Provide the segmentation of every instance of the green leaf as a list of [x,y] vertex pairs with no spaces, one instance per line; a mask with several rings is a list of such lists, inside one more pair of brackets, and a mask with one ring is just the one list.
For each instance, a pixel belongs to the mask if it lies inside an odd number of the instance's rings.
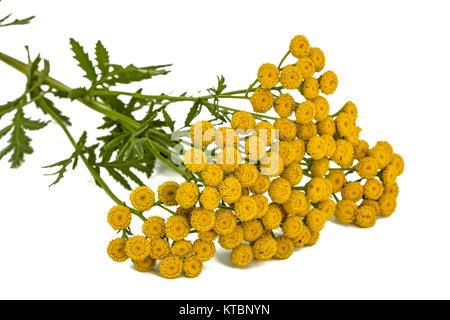
[[0,106],[0,119],[6,114],[14,110],[15,110],[22,100],[22,97],[19,97],[19,98],[13,101],[8,102],[5,104]]
[[138,82],[144,80],[149,79],[157,75],[164,75],[170,72],[162,68],[166,67],[171,65],[163,65],[144,67],[139,68],[133,65],[130,65],[125,68],[119,65],[115,64],[111,64],[113,71],[109,72],[104,82],[110,85],[123,84],[128,84],[134,82]]
[[19,107],[13,120],[13,128],[9,142],[13,146],[11,150],[12,154],[9,161],[12,168],[17,168],[24,162],[24,158],[26,154],[30,154],[33,152],[33,148],[30,145],[31,140],[26,134],[23,126],[24,116],[22,108]]
[[97,75],[93,64],[88,55],[84,50],[84,49],[77,41],[72,38],[70,38],[71,50],[75,53],[74,57],[79,63],[80,68],[84,70],[86,74],[84,76],[92,82],[95,82],[97,78]]
[[15,19],[14,21],[3,24],[7,19],[11,17],[11,14],[8,14],[8,15],[1,19],[0,20],[0,27],[3,27],[17,25],[23,25],[27,24],[31,22],[31,20],[35,18],[35,16],[31,16],[27,18],[21,19]]
[[109,58],[109,54],[107,50],[103,45],[100,40],[96,43],[96,52],[95,50],[96,56],[97,66],[100,70],[102,74],[103,75],[107,74],[109,70],[109,62],[110,64]]
[[71,126],[70,118],[66,116],[62,113],[62,111],[55,107],[54,102],[48,99],[49,98],[42,97],[40,101],[36,101],[35,103],[38,108],[45,114],[47,114],[47,111],[43,108],[40,107],[40,103],[45,103],[47,108],[51,109],[59,118],[65,125],[70,126]]
[[71,101],[81,98],[87,95],[88,91],[86,88],[82,87],[78,88],[75,88],[71,90],[70,89],[69,95],[69,99],[70,97]]
[[145,184],[140,180],[141,179],[128,168],[122,168],[120,169],[119,169],[122,173],[123,174],[129,178],[138,185],[141,186]]
[[106,168],[107,171],[115,181],[119,182],[124,188],[128,190],[132,190],[131,186],[129,184],[125,178],[118,172],[114,169],[112,168]]
[[0,131],[0,139],[8,133],[12,128],[12,124],[10,125],[9,125],[1,130]]
[[46,122],[38,120],[34,120],[24,117],[22,121],[22,125],[25,129],[30,130],[39,130],[43,128],[49,123],[48,121]]
[[198,116],[201,111],[202,105],[200,102],[200,100],[196,100],[190,110],[185,120],[185,127],[187,127],[191,125],[191,123],[196,116]]
[[162,109],[162,111],[166,124],[171,130],[173,133],[174,129],[174,123],[175,123],[171,118],[170,116],[165,109]]

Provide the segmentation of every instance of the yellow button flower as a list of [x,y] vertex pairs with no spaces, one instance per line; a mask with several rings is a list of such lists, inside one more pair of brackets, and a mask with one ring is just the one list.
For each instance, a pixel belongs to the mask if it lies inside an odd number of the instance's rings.
[[165,223],[163,218],[158,216],[151,216],[144,222],[142,226],[142,230],[145,236],[151,239],[164,237],[165,233]]
[[194,242],[193,247],[193,251],[200,262],[208,261],[209,260],[214,256],[215,252],[215,247],[213,241],[209,241],[198,239]]
[[210,144],[214,141],[215,135],[215,131],[214,127],[210,122],[206,121],[199,121],[192,125],[191,125],[189,133],[193,144],[197,147],[202,147],[206,146]]
[[251,246],[247,244],[241,244],[232,250],[230,257],[231,262],[234,266],[239,267],[244,267],[250,264],[253,260],[253,250]]
[[258,81],[260,82],[262,87],[265,88],[271,89],[271,88],[275,87],[279,80],[279,69],[274,65],[270,63],[266,63],[262,65],[261,65],[259,69],[258,70]]
[[205,168],[202,170],[201,175],[203,181],[207,186],[211,186],[215,187],[219,185],[222,181],[224,176],[224,174],[222,170],[218,164],[212,163],[211,164],[207,164]]
[[291,116],[295,107],[295,102],[293,97],[288,93],[282,93],[275,101],[274,109],[280,117],[281,118],[287,118]]
[[215,223],[215,215],[214,211],[203,209],[205,208],[197,207],[199,208],[194,208],[194,209],[191,214],[190,221],[191,226],[196,230],[200,232],[208,231],[212,229],[214,227]]
[[277,251],[275,255],[273,256],[276,260],[277,259],[281,260],[289,258],[292,254],[294,250],[294,244],[292,240],[284,236],[280,236],[276,238],[277,244]]
[[323,73],[319,79],[320,89],[324,94],[328,95],[334,93],[338,85],[338,79],[336,75],[333,71],[326,71],[328,72]]
[[178,204],[175,198],[179,185],[177,182],[172,181],[168,181],[161,184],[158,188],[158,200],[162,202],[164,205],[169,206],[174,206]]
[[273,202],[280,204],[282,204],[289,200],[290,194],[291,196],[291,185],[289,181],[285,179],[280,177],[272,181],[268,191],[270,197]]
[[197,185],[193,182],[185,182],[181,184],[180,185],[176,193],[176,197],[175,198],[180,207],[185,208],[185,209],[193,207],[197,202],[199,198],[199,189]]
[[302,76],[301,72],[299,68],[293,65],[288,65],[282,69],[280,78],[280,82],[283,88],[288,89],[297,89],[300,85],[302,81]]
[[108,255],[113,261],[118,262],[122,262],[127,261],[128,257],[125,250],[126,246],[126,240],[121,238],[118,238],[113,240],[108,244],[107,251]]
[[235,227],[236,227],[237,223],[236,217],[231,210],[220,209],[216,211],[215,217],[215,221],[214,230],[220,235],[224,235],[229,234],[234,231]]
[[243,230],[242,226],[238,225],[237,225],[233,231],[231,233],[219,235],[219,239],[218,241],[220,246],[225,249],[232,249],[240,245],[243,240]]
[[140,186],[133,190],[130,196],[130,200],[134,208],[140,211],[146,211],[150,209],[153,205],[155,201],[155,195],[154,193],[149,187],[145,186]]
[[186,277],[190,278],[194,278],[199,276],[202,270],[202,261],[201,263],[196,255],[192,255],[184,259],[183,264],[183,270]]
[[109,211],[107,216],[107,220],[111,227],[115,230],[121,230],[125,229],[130,226],[131,220],[131,214],[130,210],[126,207],[122,205],[117,205],[112,208]]
[[273,257],[277,252],[277,241],[273,238],[270,236],[263,236],[254,243],[252,247],[253,251],[254,258],[258,260],[267,260]]
[[127,256],[133,260],[141,261],[143,260],[150,255],[151,251],[151,247],[150,243],[145,237],[141,236],[133,236],[127,240],[125,250]]
[[132,260],[133,264],[136,269],[137,270],[141,272],[147,272],[152,271],[156,263],[156,261],[149,256],[142,260],[143,261]]
[[241,220],[242,221],[247,221],[251,220],[255,218],[257,214],[257,205],[253,198],[244,195],[239,198],[236,202],[234,206],[235,211],[237,218]]
[[214,187],[205,187],[202,192],[200,196],[199,200],[203,207],[207,210],[213,210],[217,208],[219,206],[220,202],[220,195],[218,190]]
[[310,50],[310,46],[309,42],[305,36],[301,35],[297,35],[291,40],[289,48],[290,53],[295,57],[299,59],[308,55]]
[[271,109],[274,101],[274,98],[270,90],[268,89],[261,88],[257,88],[250,98],[250,101],[252,105],[253,109],[254,112],[259,113],[265,113]]
[[313,61],[315,68],[316,71],[319,72],[324,68],[325,64],[325,56],[323,52],[320,48],[315,47],[311,47],[309,53],[309,58]]
[[219,192],[222,199],[224,201],[229,204],[234,203],[241,197],[242,187],[240,183],[239,184],[239,180],[234,177],[228,177],[222,181],[219,185]]
[[168,256],[162,260],[159,266],[159,272],[164,278],[171,279],[178,278],[176,277],[180,276],[183,271],[183,263],[181,259],[179,257],[175,256]]
[[189,222],[185,217],[179,216],[172,216],[167,219],[167,220],[165,224],[165,233],[167,237],[175,241],[181,240],[185,238],[189,233],[190,229]]

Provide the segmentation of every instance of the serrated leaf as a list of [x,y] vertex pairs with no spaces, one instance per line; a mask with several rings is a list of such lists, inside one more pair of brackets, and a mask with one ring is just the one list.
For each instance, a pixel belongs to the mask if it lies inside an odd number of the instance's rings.
[[27,24],[31,22],[31,20],[35,18],[35,16],[31,16],[27,18],[21,19],[16,19],[11,22],[5,24],[1,24],[4,22],[9,18],[11,17],[11,14],[8,14],[8,15],[1,19],[0,20],[0,27],[12,26],[17,25],[23,25]]
[[72,101],[83,97],[87,95],[88,91],[87,89],[83,87],[78,87],[80,88],[75,88],[69,91],[69,97]]
[[133,65],[129,65],[125,68],[121,66],[116,64],[111,65],[113,71],[109,72],[108,76],[104,82],[110,85],[123,84],[128,84],[134,82],[138,82],[144,80],[150,79],[154,76],[166,74],[170,72],[162,68],[166,67],[171,65],[166,65],[143,67],[137,67]]
[[46,121],[46,122],[38,120],[34,120],[24,117],[23,116],[22,125],[23,127],[28,130],[38,130],[43,128],[50,122]]
[[133,173],[129,168],[119,168],[120,172],[129,178],[138,185],[141,186],[145,184],[140,180],[138,176]]
[[115,181],[119,182],[124,188],[128,190],[132,190],[131,186],[129,184],[125,178],[113,168],[106,168],[107,171]]
[[97,66],[100,70],[102,74],[103,75],[107,74],[109,70],[109,62],[110,64],[109,58],[109,54],[107,50],[101,42],[100,40],[96,43],[96,47],[95,51],[96,55]]
[[31,140],[26,134],[24,128],[22,124],[24,117],[23,110],[19,107],[13,120],[13,129],[11,133],[11,137],[9,141],[10,144],[13,145],[11,157],[9,161],[12,168],[17,168],[23,163],[25,155],[33,153],[33,149],[30,145]]
[[201,111],[202,105],[199,100],[196,100],[190,110],[185,120],[185,127],[186,127],[190,126],[193,119],[197,116],[198,116]]
[[13,101],[8,102],[5,104],[0,106],[0,119],[6,114],[16,109],[22,99],[22,97],[19,98]]
[[[37,79],[34,79],[34,72],[37,71],[37,65],[35,69],[34,71],[33,67],[30,68],[28,92],[31,92],[35,90],[40,87],[48,76],[50,71],[50,66],[49,61],[44,59],[44,67],[42,71],[41,70]],[[37,59],[41,60],[38,58],[37,58]]]
[[0,131],[0,139],[8,133],[12,128],[12,124],[10,125],[9,125],[1,130]]
[[41,109],[41,110],[44,114],[48,114],[45,108],[41,108],[40,105],[42,102],[46,104],[46,107],[52,110],[65,125],[70,126],[71,126],[70,118],[66,116],[62,113],[62,111],[55,107],[54,103],[50,99],[43,97],[40,100],[35,102],[36,106]]
[[74,53],[75,55],[74,57],[79,63],[80,68],[85,71],[86,74],[84,76],[92,82],[95,82],[97,78],[97,75],[93,64],[88,55],[84,50],[84,49],[77,41],[72,38],[70,38],[71,49]]
[[162,109],[162,111],[166,124],[171,130],[173,133],[174,129],[174,123],[175,123],[171,118],[170,116],[165,109]]

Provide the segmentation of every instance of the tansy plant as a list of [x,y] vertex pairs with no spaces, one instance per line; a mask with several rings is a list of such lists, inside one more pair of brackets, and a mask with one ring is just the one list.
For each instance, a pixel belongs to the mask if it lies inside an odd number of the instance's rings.
[[[227,92],[224,77],[218,77],[218,84],[202,96],[154,94],[150,95],[142,92],[115,91],[115,85],[142,81],[167,74],[169,65],[141,67],[113,64],[106,49],[100,41],[95,46],[94,61],[76,40],[70,39],[72,52],[90,85],[80,88],[72,88],[49,76],[50,66],[48,61],[28,56],[26,64],[0,52],[0,60],[26,75],[27,80],[23,94],[15,100],[0,106],[0,118],[9,113],[13,113],[12,120],[0,132],[0,137],[10,136],[6,146],[0,153],[0,159],[10,153],[9,160],[14,168],[21,165],[26,154],[32,153],[28,131],[43,129],[50,119],[59,125],[73,146],[73,153],[63,160],[48,166],[57,168],[55,184],[60,182],[69,167],[74,168],[81,159],[97,183],[116,204],[107,213],[107,221],[120,236],[109,243],[107,251],[112,260],[122,262],[130,258],[136,269],[143,272],[154,270],[157,260],[159,273],[165,278],[175,278],[184,273],[188,277],[196,277],[201,273],[203,263],[214,256],[216,238],[220,247],[231,251],[230,258],[232,264],[238,267],[248,266],[253,260],[286,259],[298,248],[315,245],[327,221],[334,217],[338,222],[366,228],[374,226],[378,216],[387,217],[395,211],[398,188],[396,178],[403,173],[403,158],[395,153],[389,142],[379,141],[372,147],[359,137],[361,129],[356,126],[357,106],[350,101],[332,114],[326,96],[335,93],[339,79],[333,71],[323,71],[326,57],[320,48],[311,47],[306,37],[297,34],[290,42],[289,50],[277,65],[265,62],[257,72],[257,78],[248,88]],[[75,100],[105,116],[99,128],[107,132],[92,145],[87,145],[87,131],[76,140],[69,131],[70,120],[57,106],[59,99]],[[143,182],[151,176],[157,159],[181,175],[179,181],[166,181],[154,191]],[[193,103],[184,122],[180,125],[174,122],[167,107],[180,101],[189,101]],[[131,190],[130,205],[118,198],[101,177],[108,173],[125,188]],[[223,106],[226,99],[239,99],[253,107],[252,113]],[[40,110],[48,120],[37,120],[27,117],[25,111],[32,103]],[[142,220],[142,230],[131,231],[130,224],[133,215]],[[197,119],[202,109],[206,109],[211,118],[206,121]],[[164,210],[168,218],[156,215],[158,208]],[[265,115],[273,109],[274,116]]]

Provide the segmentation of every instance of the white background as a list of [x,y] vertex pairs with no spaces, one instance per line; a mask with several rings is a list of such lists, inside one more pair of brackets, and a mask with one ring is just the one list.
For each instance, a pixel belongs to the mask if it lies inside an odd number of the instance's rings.
[[[117,264],[110,261],[105,251],[107,244],[115,235],[106,222],[106,213],[113,204],[100,188],[96,187],[86,169],[81,165],[57,186],[48,188],[53,178],[42,175],[49,172],[41,167],[67,157],[73,151],[61,130],[54,124],[32,135],[35,152],[19,170],[11,170],[4,159],[0,164],[0,298],[126,298],[159,299],[179,298],[266,299],[356,298],[450,298],[450,234],[448,138],[450,108],[448,95],[450,64],[448,1],[442,1],[318,1],[95,1],[5,0],[0,5],[0,16],[12,12],[16,17],[37,16],[31,25],[0,29],[0,51],[25,60],[23,45],[28,44],[33,54],[40,53],[51,61],[51,75],[73,87],[87,85],[70,52],[69,37],[76,37],[92,54],[96,40],[101,39],[110,52],[113,62],[141,65],[173,63],[172,72],[167,76],[153,79],[144,84],[144,93],[170,92],[195,94],[215,84],[216,75],[223,73],[231,90],[244,88],[255,79],[257,68],[264,62],[277,63],[287,50],[291,38],[298,33],[306,35],[312,45],[321,47],[327,56],[326,68],[335,71],[339,78],[338,91],[329,99],[334,111],[350,99],[359,107],[358,125],[363,128],[362,137],[372,144],[379,140],[388,140],[405,159],[405,173],[399,179],[400,191],[397,210],[391,218],[381,220],[369,231],[328,222],[316,246],[299,250],[288,260],[257,263],[245,270],[233,268],[222,250],[206,264],[200,277],[194,280],[183,278],[169,281],[154,273],[144,274],[136,272],[129,263]],[[94,143],[95,129],[102,117],[78,103],[62,102],[58,106],[71,116],[74,124],[71,130],[77,138],[85,129],[92,133],[89,141]],[[0,102],[4,103],[20,94],[24,84],[24,77],[0,63]],[[166,178],[167,170],[159,167],[159,174],[146,183],[155,188]],[[173,105],[171,111],[183,110],[180,120],[190,105]],[[114,184],[114,189],[124,200],[129,193]],[[2,128],[11,118],[6,116],[1,122]],[[249,108],[246,102],[238,107]]]

